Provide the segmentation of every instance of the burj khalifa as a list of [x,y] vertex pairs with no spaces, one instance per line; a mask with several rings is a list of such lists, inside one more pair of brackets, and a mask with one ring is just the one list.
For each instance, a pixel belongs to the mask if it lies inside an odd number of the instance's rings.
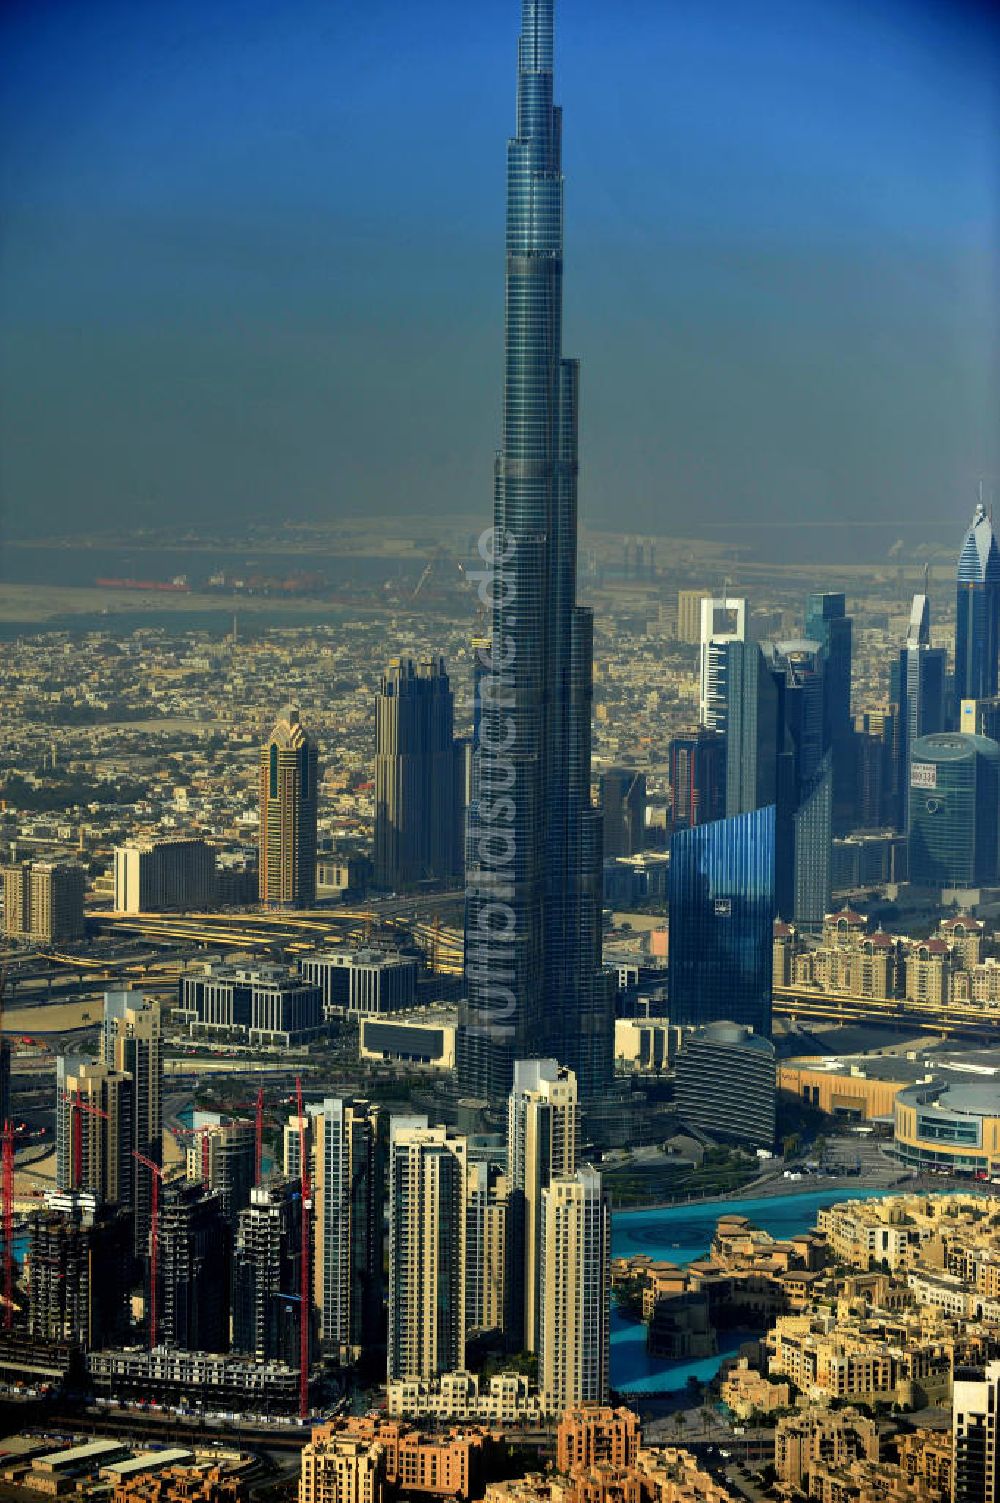
[[481,594],[491,616],[491,646],[481,672],[471,808],[467,826],[466,933],[466,997],[459,1039],[459,1084],[462,1095],[498,1103],[510,1089],[514,1059],[553,1056],[576,1072],[582,1097],[595,1097],[612,1077],[613,994],[610,974],[601,967],[602,824],[590,796],[593,636],[592,613],[576,603],[579,362],[562,356],[563,213],[562,113],[553,103],[553,0],[523,0],[518,57],[517,124],[507,152],[505,350],[502,445],[496,457],[493,534],[484,534]]

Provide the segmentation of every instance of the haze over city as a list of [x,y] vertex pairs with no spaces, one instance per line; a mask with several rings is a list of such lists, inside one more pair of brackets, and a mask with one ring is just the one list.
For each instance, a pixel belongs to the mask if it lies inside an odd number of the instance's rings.
[[[503,130],[511,130],[509,6],[501,0],[276,5],[37,0],[3,7],[0,36],[9,76],[3,106],[2,506],[8,535],[159,523],[233,525],[278,514],[313,521],[354,513],[479,515],[490,497],[489,456],[499,439]],[[703,5],[577,0],[559,32],[562,96],[574,119],[567,137],[566,349],[584,360],[581,512],[588,526],[713,536],[736,523],[758,552],[805,557],[812,540],[789,525],[884,522],[871,550],[881,557],[897,536],[946,542],[964,521],[979,476],[997,477],[1000,27],[992,6],[896,0]]]

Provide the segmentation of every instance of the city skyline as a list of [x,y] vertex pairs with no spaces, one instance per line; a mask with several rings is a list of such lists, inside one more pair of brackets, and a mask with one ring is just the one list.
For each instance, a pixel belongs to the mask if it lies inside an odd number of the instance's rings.
[[[816,202],[844,246],[859,226],[831,184],[867,132],[862,83],[880,83],[883,121],[851,201],[878,200],[880,234],[942,184],[934,110],[892,113],[918,75],[925,105],[963,57],[979,70],[960,77],[980,124],[983,59],[974,46],[992,33],[984,12],[875,0],[37,0],[0,18],[74,85],[58,95],[66,119],[84,77],[141,159],[145,127],[182,94],[193,107],[140,177],[144,213],[259,116],[302,166],[325,160],[328,180],[279,173],[286,212],[269,227],[302,261],[284,269],[285,309],[316,307],[297,379],[285,385],[235,270],[198,326],[211,344],[235,320],[246,356],[232,394],[272,381],[228,476],[272,483],[260,446],[279,458],[306,386],[316,411],[339,380],[363,402],[396,341],[426,332],[426,361],[378,378],[378,431],[339,432],[343,410],[327,412],[323,440],[350,482],[350,444],[368,441],[376,490],[395,464],[413,506],[435,475],[403,439],[397,405],[417,387],[427,413],[452,322],[474,307],[454,370],[471,403],[444,406],[469,523],[411,512],[300,522],[293,509],[323,446],[302,436],[265,522],[200,506],[195,529],[162,490],[157,516],[13,549],[0,569],[0,1389],[17,1436],[0,1435],[4,1483],[117,1503],[994,1503],[1000,1362],[1000,556],[985,483],[949,534],[946,589],[941,569],[879,533],[918,450],[879,402],[869,405],[884,456],[905,457],[848,563],[822,543],[822,509],[786,516],[789,494],[744,452],[736,510],[771,487],[741,530],[720,506],[687,523],[721,539],[702,545],[623,528],[636,471],[616,470],[615,533],[581,532],[579,480],[602,460],[598,409],[614,390],[614,444],[628,447],[665,289],[715,351],[705,478],[771,400],[763,454],[780,429],[844,453],[851,427],[844,397],[804,409],[768,386],[802,286],[754,289],[754,317],[773,319],[724,371],[719,319],[739,330],[743,293],[705,318],[704,284],[650,237],[622,320],[624,263],[595,278],[576,236],[623,245],[620,210],[638,184],[653,223],[659,194],[705,207],[721,180],[705,171],[728,148],[732,184],[711,225],[739,234],[748,276],[756,230],[788,233],[826,273]],[[346,224],[408,254],[395,299],[376,299],[388,259],[325,305],[310,279],[302,208],[333,190]],[[913,353],[882,341],[903,303],[881,306],[878,280],[806,360],[785,369],[807,407],[830,375],[865,404],[844,350],[883,375]],[[501,421],[487,444],[469,415],[493,367],[475,355],[500,287],[485,296],[505,202]],[[174,448],[211,485],[205,436],[225,447],[210,369]],[[91,307],[113,365],[115,338],[178,245],[122,277],[113,314]],[[645,397],[661,406],[660,459],[689,418],[669,384],[699,351],[682,339]],[[740,536],[775,525],[812,538],[806,568],[752,560]],[[99,360],[78,407],[114,406],[124,465],[146,442]],[[767,171],[782,186],[770,141],[817,175],[783,223]],[[984,220],[961,217],[968,183],[923,227],[953,245],[976,242]],[[54,444],[80,515],[97,474],[101,424],[91,423],[93,470]],[[474,119],[489,117],[491,151],[517,80],[504,195]],[[816,134],[831,105],[822,82],[854,87],[835,157]],[[631,358],[595,333],[594,310],[564,299],[565,281],[604,296],[597,315],[619,323]],[[160,439],[169,439],[171,354],[132,380],[140,407],[147,374],[160,382]],[[234,214],[249,181],[233,161],[216,179],[212,207]],[[65,135],[63,164],[96,165],[94,117]],[[122,183],[63,207],[83,237]],[[919,281],[898,289],[921,308],[911,334],[951,306]],[[704,96],[683,45],[729,62]],[[435,247],[474,247],[477,271],[449,280]],[[256,208],[274,207],[275,155],[254,162]],[[17,80],[27,136],[52,114]],[[607,109],[643,149],[592,135]],[[507,57],[501,107],[482,46]],[[58,165],[38,150],[37,209]],[[405,125],[407,156],[371,171]],[[348,171],[338,150],[371,118]]]

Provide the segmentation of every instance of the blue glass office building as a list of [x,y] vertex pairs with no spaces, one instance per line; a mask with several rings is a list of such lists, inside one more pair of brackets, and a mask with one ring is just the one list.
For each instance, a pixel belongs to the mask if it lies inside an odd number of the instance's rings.
[[997,883],[1000,840],[1000,745],[978,734],[944,733],[920,737],[912,743],[909,770],[908,868],[911,884],[933,888],[970,889]]
[[758,1035],[771,1036],[772,949],[775,912],[775,809],[773,805],[678,833],[671,839],[669,877],[669,1008],[672,1023],[697,1026],[726,1020],[751,1027]]
[[980,503],[964,541],[958,564],[954,702],[954,724],[958,724],[959,709],[963,699],[988,699],[998,693],[998,658],[1000,654],[1000,555],[991,520]]
[[583,1096],[597,1094],[612,1077],[613,1008],[611,979],[601,966],[601,815],[591,807],[592,615],[576,604],[578,362],[562,357],[563,192],[560,110],[553,105],[553,0],[523,0],[519,48],[516,135],[508,144],[503,435],[495,467],[492,578],[489,582],[493,663],[481,716],[476,791],[467,831],[466,974],[468,995],[458,1045],[459,1083],[464,1095],[497,1102],[510,1091],[514,1058],[546,1055],[575,1070]]

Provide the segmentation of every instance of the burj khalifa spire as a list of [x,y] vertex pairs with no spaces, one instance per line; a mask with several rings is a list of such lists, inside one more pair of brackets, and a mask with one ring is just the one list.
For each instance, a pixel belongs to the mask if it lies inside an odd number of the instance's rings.
[[601,825],[590,796],[593,625],[591,612],[576,604],[578,362],[562,356],[563,192],[560,109],[553,105],[553,0],[523,0],[518,69],[516,134],[508,143],[503,431],[495,466],[494,528],[480,543],[485,562],[480,590],[491,614],[491,650],[479,680],[481,697],[467,843],[466,950],[467,997],[459,1043],[459,1077],[462,1094],[495,1102],[508,1093],[516,1058],[553,1056],[576,1072],[582,1096],[598,1094],[612,1078],[612,983],[601,963]]

